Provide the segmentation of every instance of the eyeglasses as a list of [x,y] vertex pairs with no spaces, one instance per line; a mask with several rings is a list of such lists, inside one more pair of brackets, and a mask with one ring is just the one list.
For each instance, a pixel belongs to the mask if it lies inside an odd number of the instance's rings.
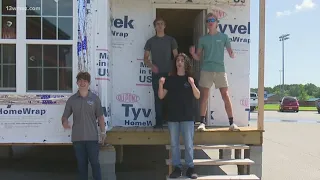
[[212,22],[212,23],[216,22],[216,19],[212,18],[206,20],[207,23]]

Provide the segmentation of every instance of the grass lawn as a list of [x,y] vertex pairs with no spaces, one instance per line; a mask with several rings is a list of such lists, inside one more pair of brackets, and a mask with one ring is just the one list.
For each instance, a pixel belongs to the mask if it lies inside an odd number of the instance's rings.
[[[278,111],[279,109],[279,105],[277,104],[265,104],[264,107],[265,110],[271,110]],[[300,105],[299,110],[302,111],[317,111],[317,108],[315,107],[301,107]]]

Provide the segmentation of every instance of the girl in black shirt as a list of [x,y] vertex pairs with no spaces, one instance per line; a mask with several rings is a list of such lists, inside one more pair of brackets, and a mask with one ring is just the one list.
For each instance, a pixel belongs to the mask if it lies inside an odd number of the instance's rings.
[[188,168],[186,174],[186,176],[192,179],[197,179],[197,175],[194,171],[193,154],[194,123],[194,119],[195,115],[194,113],[193,104],[194,100],[200,98],[200,92],[198,88],[198,81],[193,78],[191,70],[192,70],[190,59],[184,54],[182,53],[175,57],[175,65],[170,75],[166,78],[162,77],[159,81],[159,86],[158,95],[160,99],[166,98],[168,106],[168,126],[170,134],[172,158],[172,163],[175,168],[171,175],[170,173],[170,178],[179,178],[182,174],[182,165],[180,161],[180,143],[179,138],[181,133],[183,137],[185,146],[185,161]]

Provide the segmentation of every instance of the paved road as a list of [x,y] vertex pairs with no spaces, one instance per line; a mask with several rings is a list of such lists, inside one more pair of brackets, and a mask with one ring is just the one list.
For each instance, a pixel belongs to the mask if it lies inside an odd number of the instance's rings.
[[[320,129],[320,114],[314,111],[301,111],[297,113],[269,111],[265,111],[265,126],[264,141],[263,164],[263,179],[268,180],[320,180],[320,151],[319,136],[318,136]],[[257,114],[258,113],[254,112],[251,115],[251,126],[256,126]]]
[[[263,164],[263,180],[320,180],[320,149],[319,138],[320,124],[302,123],[292,123],[284,122],[280,123],[272,122],[267,122],[265,125],[264,141]],[[255,126],[255,123],[251,124]]]
[[[320,180],[320,151],[319,136],[320,124],[300,123],[278,122],[266,122],[265,125],[264,141],[263,146],[263,169],[262,167],[263,180]],[[222,169],[229,174],[236,174],[237,170],[235,166],[221,166]],[[217,157],[217,153],[208,151],[207,154],[213,157]],[[256,122],[252,122],[250,126],[256,126]]]
[[[288,122],[315,123],[320,123],[320,114],[317,113],[319,112],[313,111],[301,111],[297,113],[291,112],[285,112],[269,111],[265,111],[265,122]],[[258,113],[256,112],[252,112],[251,115],[251,121],[256,121],[257,119]]]

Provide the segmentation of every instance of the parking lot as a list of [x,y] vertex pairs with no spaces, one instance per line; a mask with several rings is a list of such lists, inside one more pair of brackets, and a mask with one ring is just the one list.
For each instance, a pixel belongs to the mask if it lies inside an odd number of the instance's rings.
[[[265,118],[265,122],[292,122],[311,123],[320,123],[320,113],[319,115],[317,111],[308,111],[290,112],[286,112],[270,111],[266,111],[264,112]],[[258,114],[256,110],[255,112],[251,112],[250,117],[251,118],[250,121],[256,121],[257,119]]]

